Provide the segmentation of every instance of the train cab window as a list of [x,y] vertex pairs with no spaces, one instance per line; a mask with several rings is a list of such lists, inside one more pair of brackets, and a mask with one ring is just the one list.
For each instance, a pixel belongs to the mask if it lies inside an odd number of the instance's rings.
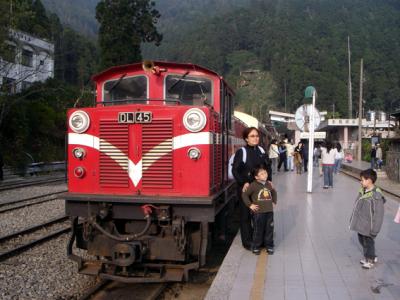
[[123,74],[121,77],[116,79],[105,82],[104,86],[103,97],[103,101],[105,105],[114,105],[130,103],[147,103],[148,87],[147,80],[147,76],[143,76],[125,77]]
[[213,106],[212,80],[202,77],[195,76],[175,75],[167,75],[165,83],[165,96],[167,104],[175,104],[179,103],[182,105],[191,105],[200,106],[206,103]]

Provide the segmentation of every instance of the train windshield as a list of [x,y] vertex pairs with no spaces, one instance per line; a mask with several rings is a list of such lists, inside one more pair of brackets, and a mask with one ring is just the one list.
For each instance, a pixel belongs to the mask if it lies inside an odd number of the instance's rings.
[[[212,80],[202,77],[194,76],[190,76],[186,73],[182,75],[168,75],[166,78],[165,88],[166,90],[165,94],[167,100],[175,100],[183,105],[198,105],[200,106],[206,103],[213,106]],[[168,104],[172,104],[175,102],[171,101],[172,102],[167,101]]]
[[114,80],[108,81],[104,84],[103,101],[105,105],[113,105],[129,103],[147,103],[148,87],[147,80],[146,76],[142,76],[126,77],[125,78],[126,74],[122,74],[121,77]]

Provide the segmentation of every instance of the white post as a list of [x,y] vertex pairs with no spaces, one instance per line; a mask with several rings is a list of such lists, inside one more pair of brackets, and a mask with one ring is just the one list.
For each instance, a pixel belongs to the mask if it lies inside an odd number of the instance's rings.
[[309,141],[308,164],[308,174],[307,187],[307,191],[308,193],[312,193],[312,188],[313,168],[313,162],[314,142],[314,119],[315,107],[316,95],[316,91],[314,88],[312,100],[312,104],[310,116],[310,123],[309,134],[310,132]]

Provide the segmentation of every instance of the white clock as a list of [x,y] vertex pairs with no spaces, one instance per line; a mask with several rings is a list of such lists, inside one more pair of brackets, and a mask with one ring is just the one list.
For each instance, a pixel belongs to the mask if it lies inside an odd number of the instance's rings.
[[[304,104],[297,109],[295,115],[295,122],[299,130],[307,132],[309,131],[310,122],[310,118],[312,106],[312,104]],[[320,123],[321,119],[319,111],[315,108],[314,109],[314,131],[317,129]]]

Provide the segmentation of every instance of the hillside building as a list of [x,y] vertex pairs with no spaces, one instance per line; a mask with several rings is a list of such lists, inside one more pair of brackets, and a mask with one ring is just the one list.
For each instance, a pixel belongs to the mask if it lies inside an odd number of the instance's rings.
[[14,30],[10,30],[9,39],[7,42],[9,49],[10,57],[0,57],[0,85],[2,85],[4,90],[10,93],[14,93],[19,92],[29,87],[35,82],[43,82],[49,78],[54,77],[54,44],[42,39],[33,36],[24,32]]

